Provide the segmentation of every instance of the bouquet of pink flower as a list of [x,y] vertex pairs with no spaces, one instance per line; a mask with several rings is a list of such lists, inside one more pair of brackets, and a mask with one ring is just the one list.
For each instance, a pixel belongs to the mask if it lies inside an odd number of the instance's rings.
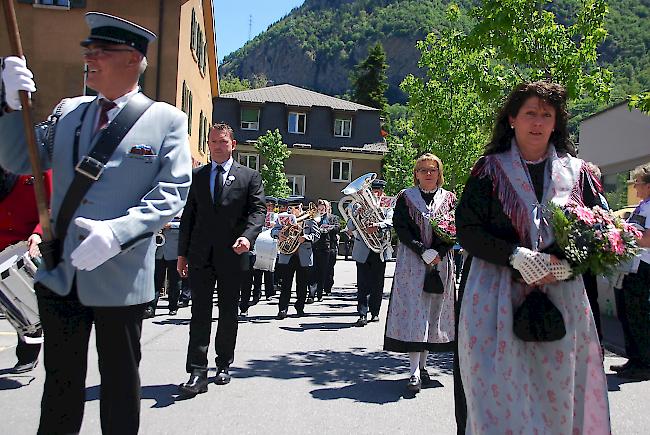
[[629,260],[639,252],[638,240],[642,235],[633,225],[629,224],[598,206],[591,208],[583,206],[573,206],[562,208],[554,204],[549,207],[551,224],[554,231],[556,242],[572,269],[574,277],[588,271],[594,274],[611,275],[621,262]]
[[444,215],[440,215],[430,220],[431,226],[432,224],[434,234],[438,237],[444,242],[452,245],[456,243],[456,233],[455,216],[452,210]]

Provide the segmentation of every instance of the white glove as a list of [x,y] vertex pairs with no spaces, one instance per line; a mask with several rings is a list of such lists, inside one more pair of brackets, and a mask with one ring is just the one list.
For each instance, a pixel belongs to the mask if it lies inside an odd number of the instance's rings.
[[423,252],[421,256],[424,262],[428,265],[432,263],[438,255],[438,251],[437,251],[433,249],[428,249]]
[[522,247],[518,247],[511,256],[511,263],[514,268],[520,272],[524,280],[528,284],[533,284],[550,273],[550,255],[541,253]]
[[26,59],[14,56],[11,56],[4,59],[4,67],[2,71],[2,78],[5,88],[5,97],[7,105],[13,110],[19,110],[22,108],[19,95],[19,91],[35,92],[36,88],[33,79],[33,74],[26,66]]
[[71,254],[72,265],[78,269],[91,271],[101,265],[121,251],[120,245],[109,225],[105,222],[78,217],[74,221],[76,225],[90,231],[89,235],[85,239]]
[[572,274],[572,270],[569,264],[566,260],[560,260],[559,263],[554,264],[551,261],[549,266],[551,274],[553,275],[555,279],[559,281],[566,280],[570,278]]

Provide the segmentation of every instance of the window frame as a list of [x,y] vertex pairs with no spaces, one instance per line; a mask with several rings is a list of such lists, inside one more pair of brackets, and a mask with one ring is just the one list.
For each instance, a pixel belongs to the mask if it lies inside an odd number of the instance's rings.
[[[333,130],[334,137],[342,137],[349,138],[351,137],[352,129],[352,119],[351,117],[349,118],[335,118],[334,123],[334,132]],[[344,134],[345,130],[343,126],[341,129],[341,133],[337,135],[337,122],[340,122],[339,121],[344,124],[345,122],[349,123],[348,134],[346,135]]]
[[[305,112],[290,111],[289,113],[288,111],[287,124],[287,129],[288,133],[295,134],[299,134],[303,135],[306,134],[307,126],[307,113]],[[296,123],[296,128],[298,128],[300,123],[299,120],[301,115],[302,116],[304,117],[304,124],[303,128],[304,130],[303,132],[297,131],[293,131],[290,129],[291,125],[291,121],[290,120],[292,115],[297,115],[298,119]]]
[[[291,195],[295,195],[304,196],[306,193],[306,179],[305,175],[293,174],[286,174],[286,176],[288,185],[291,181],[293,186],[289,186],[292,192]],[[296,192],[295,186],[300,184],[302,192]],[[297,181],[301,180],[301,182]]]
[[[241,130],[252,131],[257,131],[259,130],[259,126],[261,111],[259,107],[241,107],[240,110],[240,128]],[[257,124],[255,128],[245,128],[244,126],[243,115],[243,111],[246,110],[256,110],[257,112],[257,121],[253,124]],[[251,122],[247,122],[247,124],[252,124]]]
[[[256,171],[260,171],[260,158],[258,153],[246,152],[240,152],[238,155],[238,162],[244,166],[245,166]],[[248,163],[250,158],[254,158],[255,162],[255,168],[252,168]],[[245,159],[245,162],[241,160]]]
[[[331,159],[330,176],[330,180],[333,182],[346,182],[348,183],[352,181],[352,160],[344,159]],[[346,163],[349,165],[348,175],[348,179],[342,178],[343,172],[343,164]],[[334,175],[334,167],[335,163],[340,163],[339,169],[339,173],[337,179]]]

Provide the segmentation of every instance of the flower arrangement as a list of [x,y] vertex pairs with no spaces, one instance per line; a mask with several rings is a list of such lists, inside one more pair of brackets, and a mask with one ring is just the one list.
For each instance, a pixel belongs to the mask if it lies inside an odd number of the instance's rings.
[[453,211],[444,214],[430,219],[434,234],[438,237],[444,242],[453,245],[456,243],[456,235],[455,216]]
[[549,207],[550,211],[550,220],[555,236],[556,242],[572,269],[575,276],[589,271],[594,274],[611,275],[620,263],[630,259],[640,251],[637,242],[642,235],[633,225],[627,223],[600,207],[571,206],[562,208],[554,204]]

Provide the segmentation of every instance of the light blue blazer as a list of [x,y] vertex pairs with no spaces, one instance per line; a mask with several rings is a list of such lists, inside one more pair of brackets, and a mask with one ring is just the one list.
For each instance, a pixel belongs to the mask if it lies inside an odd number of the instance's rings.
[[[35,279],[59,295],[69,295],[75,275],[79,300],[86,306],[126,306],[144,303],[152,300],[154,295],[154,267],[155,245],[153,235],[181,210],[185,203],[191,182],[191,160],[187,134],[187,116],[180,110],[166,103],[155,102],[140,118],[126,135],[113,154],[99,180],[94,182],[79,206],[71,222],[63,245],[62,260],[56,268],[50,271],[40,268]],[[84,110],[88,107],[80,132],[79,157],[87,155],[99,136],[93,137],[98,108],[94,97],[77,97],[64,100],[63,112],[56,129],[51,158],[43,143],[40,154],[43,169],[53,169],[53,192],[51,200],[51,215],[52,229],[56,228],[56,219],[64,196],[74,176],[73,155],[74,135]],[[74,224],[74,218],[79,216],[107,222],[123,249],[120,253],[92,271],[77,271],[70,263],[70,254],[88,234]],[[21,114],[18,110],[0,117],[0,164],[12,172],[20,174],[31,173]],[[131,150],[136,144],[151,148],[152,155],[141,155]],[[41,143],[45,133],[43,128],[37,128],[37,136]]]

